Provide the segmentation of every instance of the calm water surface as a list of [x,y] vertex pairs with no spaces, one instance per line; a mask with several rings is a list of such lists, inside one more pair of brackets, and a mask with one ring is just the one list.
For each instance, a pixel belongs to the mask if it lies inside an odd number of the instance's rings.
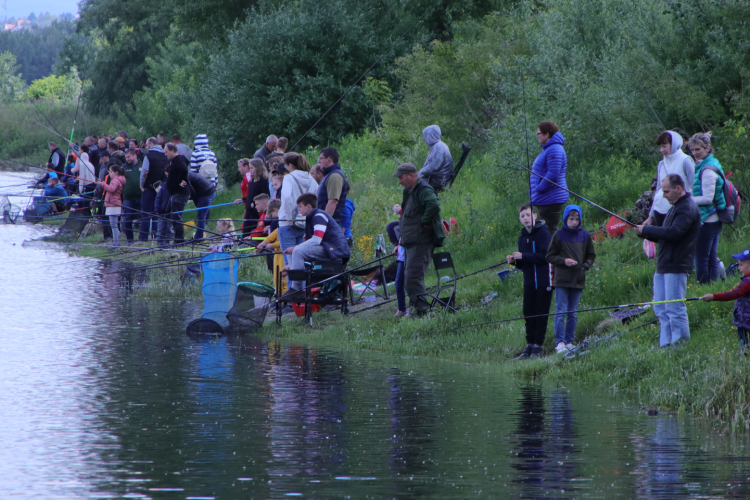
[[48,248],[22,246],[22,242],[50,233],[43,227],[5,225],[0,222],[0,471],[0,497],[59,499],[102,498],[202,499],[329,498],[745,498],[750,496],[750,463],[746,440],[721,436],[702,423],[667,416],[647,417],[627,403],[590,388],[537,385],[467,365],[261,341],[251,336],[199,339],[186,337],[183,327],[201,311],[197,303],[133,300],[101,263]]

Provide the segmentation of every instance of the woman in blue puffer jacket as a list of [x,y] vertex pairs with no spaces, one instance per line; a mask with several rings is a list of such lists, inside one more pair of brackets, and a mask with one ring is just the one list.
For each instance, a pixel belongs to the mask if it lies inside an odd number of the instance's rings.
[[568,201],[569,195],[567,191],[566,173],[567,169],[567,158],[564,148],[565,141],[556,123],[549,121],[543,121],[539,123],[536,136],[542,148],[542,153],[534,160],[530,182],[530,193],[532,206],[537,207],[540,219],[545,221],[552,233],[557,230],[563,205]]

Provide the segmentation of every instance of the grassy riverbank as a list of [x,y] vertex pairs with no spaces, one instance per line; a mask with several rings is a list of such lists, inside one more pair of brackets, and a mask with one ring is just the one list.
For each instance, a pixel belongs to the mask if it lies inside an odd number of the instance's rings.
[[[269,321],[260,333],[264,337],[318,345],[324,344],[349,349],[364,349],[410,356],[423,356],[490,365],[518,376],[601,385],[612,392],[625,391],[642,405],[707,418],[735,429],[750,425],[747,389],[750,385],[750,360],[739,354],[735,330],[731,326],[731,303],[688,303],[692,340],[680,350],[658,349],[658,323],[627,331],[655,319],[650,310],[627,325],[600,325],[609,317],[606,311],[580,314],[575,343],[621,330],[622,336],[571,361],[554,354],[551,320],[545,345],[546,357],[532,361],[511,361],[525,343],[523,321],[474,326],[478,324],[521,316],[522,279],[518,273],[502,283],[493,269],[461,280],[458,287],[459,312],[410,321],[392,319],[396,302],[346,318],[335,312],[315,314],[313,329],[297,318],[286,319],[279,328]],[[456,217],[462,232],[449,238],[444,249],[454,256],[459,276],[502,261],[514,249],[520,229],[515,208],[526,198],[526,176],[496,163],[491,152],[469,160],[454,187],[440,196],[443,218]],[[400,199],[400,190],[391,175],[395,165],[379,156],[365,137],[340,146],[342,162],[348,172],[357,209],[355,213],[355,265],[372,258],[374,235],[384,233],[385,224],[395,218],[390,207]],[[630,230],[622,239],[596,243],[597,265],[589,273],[580,308],[591,308],[650,300],[654,264],[643,255],[640,239]],[[570,187],[613,210],[624,210],[650,183],[652,168],[626,159],[610,159],[606,165],[579,165],[571,171]],[[136,290],[137,297],[147,300],[157,298],[191,299],[200,297],[198,286],[181,287],[179,266],[154,272],[151,286]],[[740,220],[735,228],[724,230],[719,253],[727,266],[732,262],[729,255],[744,248],[742,236],[749,229]],[[271,277],[258,258],[244,261],[240,271],[242,277],[271,283]],[[736,276],[710,286],[699,286],[692,277],[688,283],[688,297],[728,289],[737,282]],[[594,233],[609,217],[584,204],[584,227]],[[242,207],[230,206],[213,209],[211,217],[241,218]],[[238,186],[221,191],[214,204],[226,203],[240,196]],[[80,247],[79,254],[103,258],[112,258],[106,248]],[[143,264],[168,260],[162,252],[128,260]],[[480,299],[495,291],[499,295],[487,305],[481,305]],[[87,237],[88,244],[100,239],[99,235]],[[434,282],[434,271],[429,270],[428,281]],[[586,174],[599,171],[599,177]],[[172,258],[185,258],[176,252]]]

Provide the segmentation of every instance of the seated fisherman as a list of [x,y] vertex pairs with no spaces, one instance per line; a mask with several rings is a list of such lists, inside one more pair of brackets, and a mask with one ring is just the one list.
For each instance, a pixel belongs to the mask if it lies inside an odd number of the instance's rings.
[[52,212],[56,212],[60,211],[57,207],[62,207],[66,201],[62,199],[68,196],[68,194],[65,189],[60,186],[58,177],[56,172],[51,172],[51,175],[44,189],[44,193],[43,202],[36,205],[36,211],[38,215],[43,215]]
[[[349,258],[350,250],[343,232],[331,215],[317,207],[317,196],[311,192],[300,196],[297,200],[299,214],[306,218],[305,241],[298,245],[286,248],[284,253],[292,255],[289,264],[285,269],[298,270],[303,270],[305,261],[316,260],[333,260]],[[290,301],[304,300],[304,282],[292,281],[288,292],[283,298]]]

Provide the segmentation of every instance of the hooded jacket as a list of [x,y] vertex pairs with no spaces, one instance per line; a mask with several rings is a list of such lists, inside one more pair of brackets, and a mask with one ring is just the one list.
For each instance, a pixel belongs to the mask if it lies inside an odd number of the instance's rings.
[[531,201],[533,205],[553,205],[567,202],[568,198],[566,175],[567,167],[567,158],[564,148],[565,140],[560,132],[556,132],[542,147],[542,152],[534,161],[530,180],[531,188]]
[[700,212],[689,191],[676,201],[666,215],[662,226],[647,225],[642,228],[641,236],[656,242],[658,246],[656,268],[656,272],[662,274],[688,274],[692,272],[695,258],[697,241],[700,233],[701,221]]
[[[444,186],[450,177],[453,171],[453,160],[448,146],[441,140],[442,136],[439,126],[435,125],[427,126],[423,131],[423,137],[430,150],[422,169],[419,172],[420,177],[425,178],[433,187]],[[429,178],[433,178],[431,183]]]
[[[585,288],[585,274],[593,265],[596,256],[592,238],[588,232],[582,228],[583,223],[582,210],[578,205],[569,205],[564,209],[563,220],[563,227],[553,235],[546,257],[547,262],[554,265],[554,271],[553,286],[557,287],[580,288]],[[574,229],[568,227],[567,220],[570,213],[574,210],[578,212],[580,220],[579,226]],[[568,267],[565,263],[566,257],[577,261],[574,266]]]
[[695,173],[695,164],[692,158],[682,151],[683,140],[679,133],[671,131],[667,131],[671,137],[671,151],[669,156],[665,157],[658,163],[657,170],[657,187],[649,215],[653,217],[654,213],[666,214],[671,207],[668,201],[664,198],[661,183],[668,175],[675,174],[681,177],[684,182],[687,190],[693,185]]
[[281,207],[279,211],[280,225],[294,225],[293,219],[297,216],[297,198],[303,194],[310,193],[317,195],[318,185],[314,179],[308,172],[304,172],[300,170],[294,170],[284,178],[281,191]]
[[209,141],[206,134],[198,134],[195,139],[194,144],[195,148],[190,159],[190,171],[197,174],[200,173],[200,168],[204,161],[209,160],[217,165],[217,170],[213,181],[214,185],[218,185],[218,163],[215,153],[209,149]]
[[89,162],[89,158],[87,153],[82,153],[76,161],[76,165],[73,169],[72,172],[76,173],[79,180],[79,193],[85,193],[88,187],[90,187],[97,179],[94,165]]
[[124,176],[116,175],[110,175],[110,180],[108,184],[104,184],[100,187],[106,192],[105,199],[105,207],[122,207],[122,194],[126,179]]
[[544,289],[550,287],[550,269],[546,259],[546,255],[552,238],[548,227],[544,220],[537,220],[530,232],[524,226],[518,240],[518,250],[522,255],[522,259],[514,262],[515,267],[523,271],[524,278],[524,286],[536,289]]

